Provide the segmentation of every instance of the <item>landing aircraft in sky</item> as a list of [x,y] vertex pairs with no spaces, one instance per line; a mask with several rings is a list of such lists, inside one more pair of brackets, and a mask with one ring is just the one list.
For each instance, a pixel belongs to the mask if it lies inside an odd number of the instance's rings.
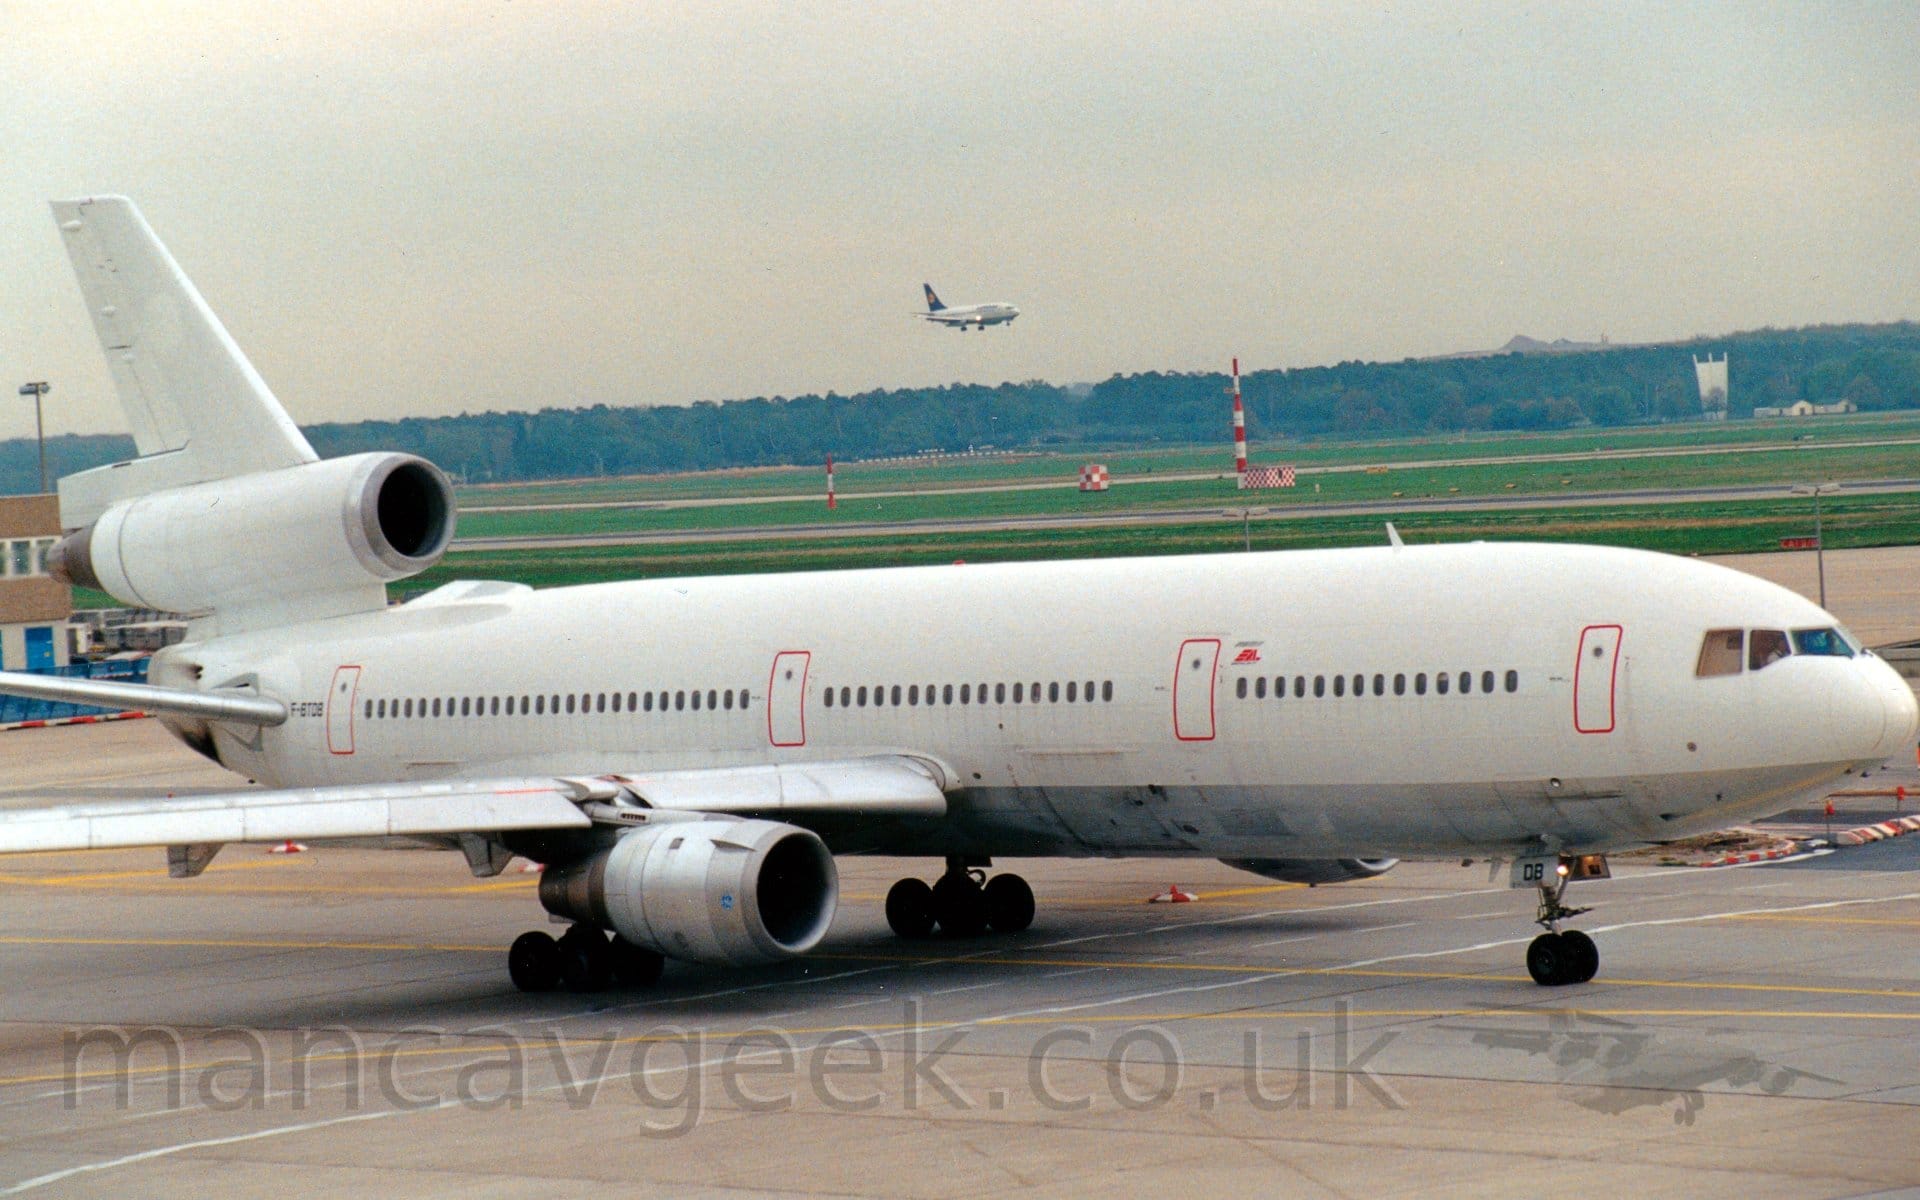
[[930,284],[922,284],[929,311],[918,315],[926,320],[962,330],[970,328],[983,328],[990,325],[1009,323],[1020,315],[1019,309],[1010,303],[996,302],[950,307],[942,303]]
[[0,852],[164,845],[173,875],[198,875],[225,843],[393,834],[438,839],[487,877],[517,854],[544,865],[538,899],[569,931],[524,933],[507,954],[510,978],[524,990],[651,982],[669,958],[742,965],[804,955],[825,937],[838,905],[836,854],[918,856],[945,863],[935,882],[904,878],[887,895],[886,918],[901,937],[1015,935],[1035,919],[1033,890],[996,859],[1138,855],[1222,859],[1273,880],[1320,883],[1379,875],[1401,858],[1511,860],[1511,881],[1539,893],[1529,970],[1542,985],[1586,982],[1599,967],[1594,941],[1564,923],[1568,882],[1605,874],[1604,853],[1696,834],[1818,798],[1833,780],[1911,748],[1920,717],[1907,685],[1819,608],[1791,592],[1725,568],[1646,552],[1565,545],[1467,544],[653,580],[540,590],[503,582],[456,582],[392,607],[385,587],[437,562],[453,534],[455,500],[446,476],[423,459],[393,452],[320,459],[129,201],[105,196],[53,205],[139,450],[137,459],[63,478],[57,572],[136,606],[194,614],[188,639],[153,656],[148,686],[0,674],[0,691],[148,709],[188,746],[261,786],[202,796],[86,804],[0,813]]

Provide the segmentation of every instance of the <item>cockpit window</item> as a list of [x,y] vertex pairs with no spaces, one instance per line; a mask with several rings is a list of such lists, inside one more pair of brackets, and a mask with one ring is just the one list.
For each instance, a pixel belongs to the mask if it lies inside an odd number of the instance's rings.
[[1836,628],[1793,630],[1792,637],[1796,654],[1853,658],[1855,650]]
[[1751,631],[1748,641],[1748,664],[1750,669],[1759,670],[1774,662],[1789,656],[1791,650],[1787,635],[1784,631],[1758,629]]
[[1703,640],[1696,668],[1696,677],[1736,675],[1742,671],[1744,644],[1743,630],[1737,629],[1719,629],[1708,631]]

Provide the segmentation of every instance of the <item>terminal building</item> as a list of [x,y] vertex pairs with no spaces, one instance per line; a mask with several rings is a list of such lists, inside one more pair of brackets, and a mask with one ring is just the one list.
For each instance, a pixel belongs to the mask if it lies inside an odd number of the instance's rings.
[[45,671],[68,666],[69,652],[66,628],[72,608],[71,589],[47,575],[46,555],[61,535],[56,495],[0,496],[0,669]]

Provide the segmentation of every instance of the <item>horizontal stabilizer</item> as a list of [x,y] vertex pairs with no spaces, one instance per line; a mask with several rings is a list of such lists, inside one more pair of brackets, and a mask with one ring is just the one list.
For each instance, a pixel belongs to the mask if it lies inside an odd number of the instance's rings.
[[337,786],[311,789],[262,790],[0,812],[0,853],[278,841],[313,838],[449,834],[516,829],[585,828],[592,823],[576,801],[585,798],[580,787],[562,779],[524,779]]
[[142,684],[77,679],[28,673],[0,671],[0,693],[58,702],[142,711],[261,726],[279,726],[287,720],[290,712],[283,701],[246,692],[227,690],[195,691]]
[[654,808],[732,814],[768,814],[802,812],[856,812],[877,815],[944,815],[947,806],[939,768],[907,756],[882,756],[869,758],[742,767],[672,771],[624,778],[625,786]]

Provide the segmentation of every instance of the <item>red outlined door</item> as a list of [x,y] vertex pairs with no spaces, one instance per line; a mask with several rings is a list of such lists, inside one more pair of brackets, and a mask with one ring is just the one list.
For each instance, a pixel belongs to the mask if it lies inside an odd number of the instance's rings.
[[770,744],[774,746],[803,746],[806,742],[804,709],[807,677],[810,666],[810,651],[784,651],[776,654],[773,661],[767,693],[767,724]]
[[325,708],[325,719],[328,748],[333,755],[352,755],[354,751],[354,709],[361,666],[342,666],[336,669],[329,690]]
[[1574,677],[1574,725],[1577,732],[1585,734],[1613,733],[1616,723],[1617,675],[1623,632],[1620,625],[1590,625],[1582,630]]
[[1188,639],[1181,644],[1174,682],[1173,720],[1176,739],[1183,741],[1211,741],[1215,736],[1214,693],[1218,662],[1222,643],[1218,638]]

